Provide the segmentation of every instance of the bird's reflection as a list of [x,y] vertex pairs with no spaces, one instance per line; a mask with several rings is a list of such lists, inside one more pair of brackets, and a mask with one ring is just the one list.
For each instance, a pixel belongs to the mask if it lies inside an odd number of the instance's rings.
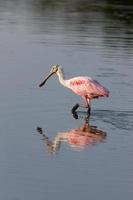
[[79,128],[75,128],[64,132],[60,132],[56,134],[56,135],[52,140],[46,135],[41,127],[37,127],[37,132],[42,135],[45,146],[46,146],[49,153],[54,154],[60,151],[61,143],[66,142],[68,145],[77,150],[83,150],[96,144],[99,142],[103,142],[105,139],[107,135],[105,131],[100,130],[95,126],[93,126],[89,125],[89,119],[86,117],[85,116],[83,125]]

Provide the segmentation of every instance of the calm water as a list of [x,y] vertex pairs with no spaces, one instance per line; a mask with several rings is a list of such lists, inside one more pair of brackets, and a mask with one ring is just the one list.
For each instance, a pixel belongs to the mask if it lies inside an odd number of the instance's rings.
[[[55,5],[46,5],[40,1],[37,5],[34,1],[0,1],[0,105],[0,200],[42,200],[77,199],[110,200],[114,199],[129,200],[133,200],[133,88],[133,33],[132,12],[127,11],[123,14],[116,15],[116,10],[109,14],[100,10],[94,9],[84,12],[78,10],[74,10],[71,6]],[[85,75],[92,76],[104,85],[110,90],[110,98],[98,100],[94,100],[92,106],[92,115],[90,121],[90,127],[87,127],[87,135],[82,133],[85,125],[85,111],[80,109],[78,121],[74,119],[70,111],[73,105],[78,102],[82,102],[82,99],[61,86],[58,82],[57,77],[52,77],[44,88],[40,89],[37,87],[43,77],[49,70],[51,65],[58,63],[62,64],[67,78],[79,75]]]

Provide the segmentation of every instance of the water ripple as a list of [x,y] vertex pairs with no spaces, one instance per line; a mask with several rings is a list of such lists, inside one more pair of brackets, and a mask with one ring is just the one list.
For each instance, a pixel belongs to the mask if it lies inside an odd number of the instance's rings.
[[133,130],[133,111],[121,111],[105,110],[96,110],[94,111],[93,112],[93,119],[96,120],[94,119],[98,120],[96,119],[102,119],[102,121],[108,123],[112,125],[116,128],[124,130]]

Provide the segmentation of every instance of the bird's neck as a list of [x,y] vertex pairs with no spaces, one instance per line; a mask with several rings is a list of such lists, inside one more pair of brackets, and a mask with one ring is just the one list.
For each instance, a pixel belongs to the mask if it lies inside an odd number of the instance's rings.
[[66,83],[64,74],[63,69],[59,69],[57,73],[59,80],[60,83],[64,86],[66,86]]

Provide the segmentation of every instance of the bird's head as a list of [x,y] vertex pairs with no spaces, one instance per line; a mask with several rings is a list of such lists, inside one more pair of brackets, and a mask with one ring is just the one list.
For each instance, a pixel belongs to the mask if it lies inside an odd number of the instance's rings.
[[57,72],[61,66],[58,64],[54,65],[53,65],[50,71],[50,73],[57,73]]
[[42,81],[39,85],[39,87],[42,87],[51,76],[58,73],[58,72],[61,67],[59,64],[57,64],[53,66],[52,67],[49,73],[45,78],[43,81],[43,83]]

